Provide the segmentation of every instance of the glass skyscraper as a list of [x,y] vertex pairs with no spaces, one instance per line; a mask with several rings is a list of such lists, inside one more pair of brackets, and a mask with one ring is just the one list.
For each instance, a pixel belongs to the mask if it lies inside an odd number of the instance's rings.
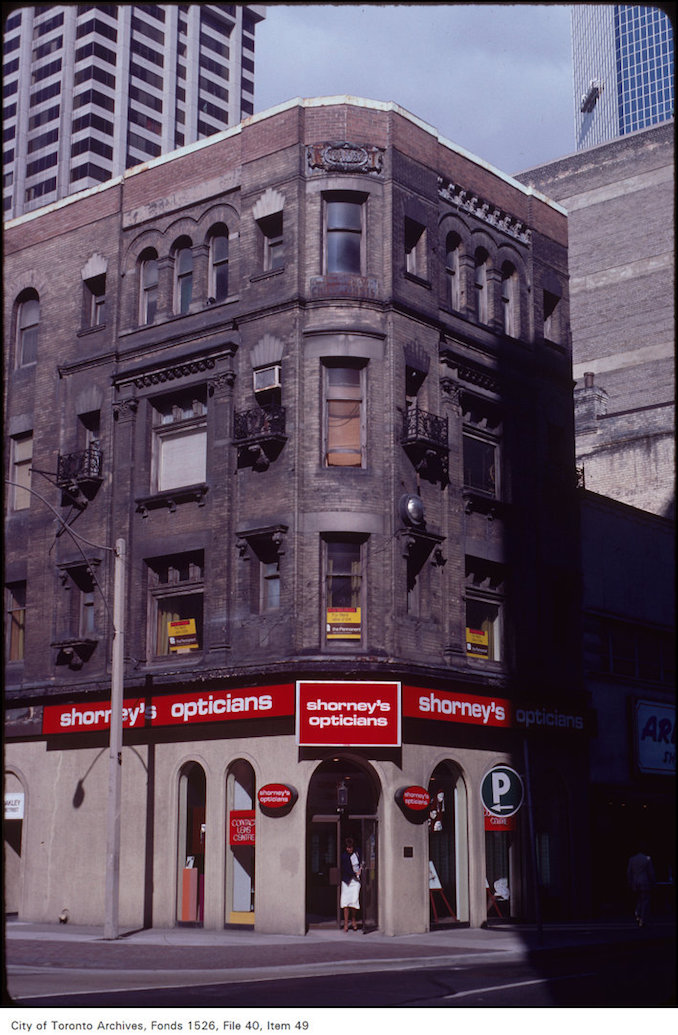
[[576,149],[581,150],[670,119],[674,114],[674,46],[672,25],[666,13],[659,7],[630,5],[599,5],[577,4],[572,6],[572,24]]
[[216,3],[212,4],[109,4],[19,5],[5,18],[3,40],[3,216],[10,219],[122,174],[126,169],[235,125],[254,112],[254,28],[266,15],[262,5]]

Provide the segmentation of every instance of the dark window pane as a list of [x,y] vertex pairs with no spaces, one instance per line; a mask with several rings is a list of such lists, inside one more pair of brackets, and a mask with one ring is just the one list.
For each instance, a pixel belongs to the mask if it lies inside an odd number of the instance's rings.
[[360,236],[357,234],[338,231],[328,232],[327,249],[327,268],[328,272],[361,274],[360,254]]

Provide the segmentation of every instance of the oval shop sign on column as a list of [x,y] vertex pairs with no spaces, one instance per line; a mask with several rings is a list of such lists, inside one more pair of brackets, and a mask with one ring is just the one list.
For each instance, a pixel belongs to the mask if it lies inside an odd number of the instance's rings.
[[504,818],[515,815],[522,805],[524,794],[523,783],[519,774],[509,766],[497,765],[487,772],[483,778],[481,785],[481,796],[484,807],[491,815]]

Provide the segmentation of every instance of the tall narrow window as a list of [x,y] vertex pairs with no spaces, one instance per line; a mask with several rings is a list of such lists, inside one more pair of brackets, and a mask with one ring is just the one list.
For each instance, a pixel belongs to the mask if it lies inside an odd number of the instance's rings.
[[514,337],[518,336],[518,308],[517,275],[514,266],[508,262],[503,264],[502,269],[501,294],[502,306],[503,328],[505,334]]
[[85,327],[95,327],[102,326],[106,321],[106,275],[102,274],[84,281],[85,299]]
[[326,437],[325,462],[327,466],[363,467],[363,444],[364,438],[363,415],[363,384],[364,370],[358,367],[346,366],[327,366],[325,370],[326,390]]
[[548,291],[544,290],[543,295],[543,317],[544,339],[557,344],[559,340],[558,325],[558,306],[560,297]]
[[489,313],[487,283],[487,269],[488,253],[483,249],[477,249],[475,256],[475,268],[474,275],[476,308],[476,318],[479,323],[483,324],[487,324],[489,319]]
[[204,557],[202,550],[190,553],[174,555],[149,561],[150,625],[151,654],[156,656],[190,654],[203,648]]
[[37,358],[38,333],[40,320],[40,304],[37,296],[27,298],[21,302],[18,310],[17,333],[17,357],[19,366],[24,366],[35,362]]
[[405,216],[404,225],[404,242],[406,265],[406,272],[423,279],[427,274],[426,252],[426,230],[425,226]]
[[479,660],[499,660],[500,656],[499,621],[500,611],[499,604],[488,600],[466,598],[466,645],[467,657]]
[[458,311],[461,307],[460,270],[459,258],[460,252],[460,237],[455,233],[449,233],[446,238],[446,270],[448,302],[451,309]]
[[262,612],[266,612],[279,609],[280,605],[280,568],[279,559],[261,563],[260,571],[261,579],[260,608]]
[[26,582],[16,582],[6,587],[7,635],[7,653],[8,661],[23,661],[25,654],[26,604]]
[[497,447],[495,443],[487,440],[464,434],[463,439],[463,462],[464,486],[471,489],[478,490],[493,497],[497,495],[497,483],[496,460]]
[[145,324],[150,324],[154,322],[157,313],[158,291],[158,260],[155,254],[149,254],[143,261],[141,266],[140,323]]
[[64,570],[64,585],[68,592],[68,611],[66,624],[68,637],[79,639],[94,639],[96,635],[95,604],[95,579],[93,567],[85,565],[75,565]]
[[362,544],[353,538],[339,536],[326,539],[326,637],[328,641],[360,640],[362,635]]
[[224,231],[215,232],[210,239],[210,296],[216,302],[224,301],[228,297],[229,285],[229,240],[228,233],[224,227]]
[[362,270],[362,234],[363,206],[361,202],[335,199],[326,201],[326,273],[337,273],[360,274]]
[[30,508],[31,469],[33,457],[33,432],[29,432],[15,437],[11,440],[12,483],[10,499],[14,510],[21,510]]
[[260,229],[263,241],[263,270],[268,271],[284,267],[283,224],[283,212],[281,211],[261,218],[257,221]]
[[175,260],[175,311],[179,314],[185,314],[189,312],[193,290],[193,256],[191,247],[180,247],[176,253]]

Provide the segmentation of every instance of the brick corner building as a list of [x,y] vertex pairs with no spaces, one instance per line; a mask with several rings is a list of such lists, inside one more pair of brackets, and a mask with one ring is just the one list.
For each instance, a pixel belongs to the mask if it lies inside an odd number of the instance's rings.
[[559,205],[478,161],[394,104],[332,98],[290,102],[88,192],[11,221],[5,227],[7,550],[7,788],[18,803],[8,855],[8,908],[26,919],[52,920],[66,906],[74,923],[97,923],[103,917],[113,578],[112,544],[125,539],[127,564],[120,916],[123,925],[254,924],[261,931],[295,933],[337,918],[338,850],[345,834],[357,838],[366,864],[361,903],[363,924],[393,934],[424,931],[439,923],[534,916],[536,887],[524,795],[530,793],[540,860],[540,905],[545,917],[571,917],[587,909],[586,750],[590,727],[579,662],[578,505],[574,472],[566,217]]

